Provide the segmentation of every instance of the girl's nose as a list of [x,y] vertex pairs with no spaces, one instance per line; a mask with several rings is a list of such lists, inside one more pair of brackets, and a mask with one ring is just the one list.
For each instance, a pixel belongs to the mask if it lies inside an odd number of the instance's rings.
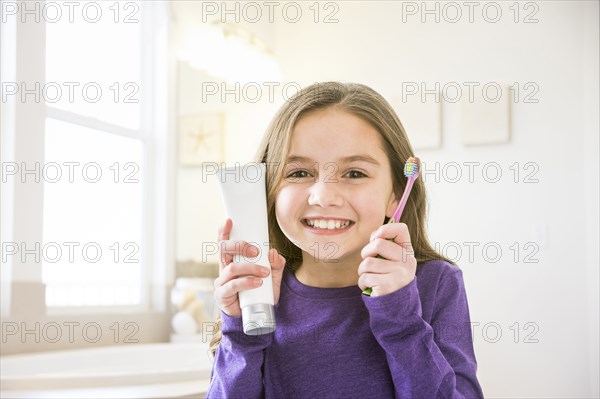
[[320,179],[311,186],[308,201],[309,205],[314,205],[322,207],[337,206],[341,206],[343,203],[343,198],[337,187],[337,183],[330,181],[325,181],[328,179]]

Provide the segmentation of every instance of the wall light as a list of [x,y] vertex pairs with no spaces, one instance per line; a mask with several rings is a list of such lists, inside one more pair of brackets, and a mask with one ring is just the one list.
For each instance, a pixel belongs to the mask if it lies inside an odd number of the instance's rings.
[[211,23],[206,25],[189,28],[181,35],[177,53],[178,59],[189,63],[191,67],[204,71],[229,83],[270,82],[282,81],[282,75],[279,67],[271,52],[263,42],[250,32],[239,26],[225,23]]

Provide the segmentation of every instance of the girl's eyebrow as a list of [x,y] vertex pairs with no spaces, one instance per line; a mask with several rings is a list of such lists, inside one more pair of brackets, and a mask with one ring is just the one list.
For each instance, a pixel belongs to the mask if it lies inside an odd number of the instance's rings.
[[357,161],[361,161],[373,164],[377,166],[379,166],[380,165],[378,161],[374,158],[368,155],[364,154],[365,155],[354,155],[352,156],[344,157],[340,159],[341,163],[349,163]]
[[[358,155],[354,155],[340,158],[336,161],[341,164],[349,163],[357,161],[361,161],[373,164],[373,165],[380,166],[379,162],[374,158],[368,155],[364,154],[360,154]],[[286,163],[292,163],[297,162],[302,163],[306,163],[315,162],[311,158],[295,155],[290,155],[287,159]]]

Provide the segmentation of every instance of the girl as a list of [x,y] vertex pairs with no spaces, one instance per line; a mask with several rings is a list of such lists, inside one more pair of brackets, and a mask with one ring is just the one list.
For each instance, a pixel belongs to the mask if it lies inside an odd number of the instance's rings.
[[[259,150],[257,161],[267,163],[267,196],[271,249],[269,253],[271,269],[252,263],[232,262],[234,254],[257,255],[255,248],[246,242],[228,240],[234,221],[228,219],[219,232],[221,255],[220,275],[215,282],[215,297],[221,309],[221,331],[210,344],[215,357],[208,398],[271,398],[392,398],[481,398],[483,394],[477,379],[467,300],[461,270],[435,251],[428,241],[425,230],[426,201],[423,180],[417,178],[400,222],[386,224],[398,204],[406,184],[403,168],[405,162],[413,153],[405,131],[391,106],[377,93],[363,84],[318,83],[301,91],[281,108],[268,129]],[[275,300],[276,332],[266,335],[248,336],[243,333],[238,293],[258,286],[272,272]],[[360,294],[367,286],[372,288],[371,296]]]

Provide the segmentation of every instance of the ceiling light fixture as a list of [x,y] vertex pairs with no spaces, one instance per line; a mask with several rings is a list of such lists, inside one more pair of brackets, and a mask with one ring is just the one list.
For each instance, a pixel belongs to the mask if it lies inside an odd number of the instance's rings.
[[254,34],[237,25],[218,23],[211,23],[205,26],[191,28],[183,35],[182,40],[177,52],[178,59],[189,63],[193,68],[204,70],[209,74],[232,84],[238,83],[243,84],[253,82],[261,83],[281,81],[282,75],[279,67],[273,55],[264,42],[257,38]]

